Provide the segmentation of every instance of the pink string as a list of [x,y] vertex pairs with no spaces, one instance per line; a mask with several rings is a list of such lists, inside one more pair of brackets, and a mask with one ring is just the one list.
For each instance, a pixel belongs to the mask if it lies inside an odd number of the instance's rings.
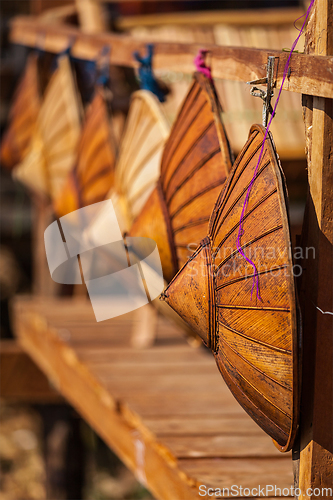
[[248,203],[250,195],[263,155],[266,138],[267,138],[271,123],[275,114],[282,90],[287,74],[292,54],[303,32],[306,23],[315,0],[311,0],[309,7],[305,15],[305,19],[299,34],[293,44],[284,69],[282,81],[274,107],[273,111],[267,126],[264,137],[258,160],[252,179],[249,185],[240,218],[240,222],[237,240],[237,249],[249,264],[251,264],[254,270],[253,281],[251,292],[251,301],[253,293],[254,287],[256,285],[256,297],[262,302],[259,290],[259,280],[257,268],[254,262],[246,256],[241,247],[240,237],[244,234],[243,225],[243,219]]
[[205,75],[208,79],[212,80],[211,69],[211,68],[206,65],[205,60],[205,55],[206,55],[208,51],[204,49],[200,49],[197,55],[194,60],[194,63],[197,71],[200,72]]

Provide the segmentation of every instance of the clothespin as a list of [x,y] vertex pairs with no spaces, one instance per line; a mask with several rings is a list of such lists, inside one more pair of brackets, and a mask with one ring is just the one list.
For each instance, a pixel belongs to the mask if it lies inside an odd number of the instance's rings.
[[252,81],[247,82],[247,84],[254,85],[267,85],[266,91],[256,87],[252,87],[250,91],[251,95],[256,97],[260,97],[263,101],[262,120],[263,125],[266,129],[268,122],[269,114],[273,114],[273,109],[271,105],[271,100],[274,94],[273,89],[275,85],[274,76],[275,56],[269,56],[267,64],[267,76],[264,78]]
[[101,51],[97,60],[96,67],[96,86],[99,92],[101,92],[108,106],[110,106],[113,98],[113,94],[111,90],[109,85],[110,81],[110,54],[111,50],[110,46],[104,46]]
[[149,90],[156,95],[160,102],[165,102],[165,96],[167,92],[162,89],[155,77],[152,70],[152,62],[154,47],[152,44],[147,44],[147,55],[142,58],[138,52],[133,53],[134,58],[141,64],[138,70],[140,82],[141,89]]

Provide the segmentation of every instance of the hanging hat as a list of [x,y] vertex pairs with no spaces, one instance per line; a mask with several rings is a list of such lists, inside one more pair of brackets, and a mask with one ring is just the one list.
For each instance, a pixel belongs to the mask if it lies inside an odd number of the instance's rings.
[[[164,293],[165,300],[201,337],[205,344],[212,349],[220,372],[235,397],[248,414],[272,437],[281,451],[287,451],[292,447],[298,423],[298,376],[297,357],[298,353],[296,297],[292,262],[285,182],[271,135],[267,137],[262,156],[254,181],[252,181],[266,130],[258,124],[251,127],[248,141],[238,156],[228,179],[217,201],[210,219],[208,234],[202,241],[196,252],[173,279]],[[252,185],[247,205],[245,200],[250,185]],[[259,287],[257,293],[253,293],[256,283]],[[242,217],[243,206],[247,209]],[[240,222],[242,226],[239,240]]]
[[99,85],[95,88],[95,94],[86,114],[85,122],[79,143],[76,161],[68,176],[60,195],[55,201],[54,205],[55,213],[60,217],[68,213],[88,205],[99,202],[104,200],[113,184],[116,155],[116,141],[113,133],[111,117],[104,93],[104,89]]
[[193,83],[184,102],[165,147],[161,165],[161,174],[159,182],[131,228],[130,235],[150,237],[156,241],[161,258],[164,276],[167,281],[171,280],[178,270],[187,260],[191,248],[195,248],[206,233],[210,215],[218,195],[232,165],[230,149],[221,120],[221,109],[212,81],[197,71],[194,75]]
[[38,54],[34,52],[29,55],[23,76],[19,83],[15,93],[9,116],[9,125],[3,137],[1,144],[0,156],[2,165],[10,170],[24,158],[28,151],[30,142],[33,134],[41,104],[41,99],[38,74]]
[[169,126],[156,96],[147,90],[138,90],[133,95],[123,137],[121,143],[119,157],[116,165],[114,186],[110,191],[107,197],[111,198],[117,214],[118,221],[123,232],[129,230],[135,218],[140,212],[155,187],[160,174],[160,166],[163,149],[169,134]]
[[68,55],[64,54],[58,58],[58,66],[51,79],[46,90],[44,99],[39,113],[35,130],[28,153],[24,159],[15,169],[13,173],[16,178],[38,194],[48,196],[53,200],[58,197],[68,174],[72,167],[74,162],[81,129],[81,109],[79,96],[73,76]]
[[[133,94],[129,113],[114,174],[114,184],[105,199],[111,199],[121,233],[126,233],[133,222],[134,218],[145,203],[155,186],[160,173],[160,163],[165,141],[169,132],[169,128],[157,99],[150,91],[140,90]],[[105,227],[104,212],[97,211],[85,229],[87,233],[98,231],[99,226]]]

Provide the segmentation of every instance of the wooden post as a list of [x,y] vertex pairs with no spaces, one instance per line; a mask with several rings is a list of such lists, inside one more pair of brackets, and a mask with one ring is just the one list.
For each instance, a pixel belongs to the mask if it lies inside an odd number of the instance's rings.
[[[298,486],[300,491],[299,499],[331,498],[333,486],[333,370],[332,366],[333,352],[333,300],[332,296],[333,280],[333,259],[332,255],[333,229],[332,217],[333,211],[333,100],[317,97],[303,96],[307,149],[309,190],[302,235],[302,243],[304,255],[302,281],[300,291],[300,301],[302,312],[303,334],[303,354],[301,410],[299,450],[294,449],[294,456],[299,452]],[[332,0],[315,0],[307,32],[307,53],[325,55],[333,55],[333,12]]]
[[33,294],[44,297],[57,295],[56,294],[59,289],[59,285],[52,280],[48,266],[46,256],[44,240],[44,231],[53,220],[53,214],[52,207],[47,200],[35,196],[32,198],[33,204],[33,217],[32,238],[33,260]]
[[156,338],[157,328],[157,311],[149,303],[143,307],[139,308],[135,313],[136,321],[133,326],[132,334],[131,339],[131,346],[140,349],[144,349],[150,347],[154,344]]
[[94,0],[76,0],[76,6],[78,13],[81,29],[84,33],[98,33],[107,31],[107,23],[105,17],[103,13],[103,7],[98,1]]

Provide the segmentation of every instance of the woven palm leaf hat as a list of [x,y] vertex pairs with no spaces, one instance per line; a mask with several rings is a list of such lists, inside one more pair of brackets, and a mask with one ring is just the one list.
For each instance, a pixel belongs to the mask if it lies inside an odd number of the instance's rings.
[[191,247],[196,247],[207,232],[209,217],[222,186],[231,168],[232,158],[228,142],[221,119],[221,109],[212,80],[197,71],[193,78],[193,82],[173,126],[164,150],[161,165],[161,174],[155,188],[129,231],[129,235],[148,237],[156,241],[159,250],[165,280],[170,281],[179,269],[187,260]]
[[111,199],[117,214],[118,221],[123,232],[129,231],[130,227],[151,194],[160,175],[160,163],[166,140],[169,136],[170,128],[158,99],[153,93],[147,90],[138,90],[132,94],[129,112],[125,126],[125,130],[121,141],[119,155],[115,169],[114,184],[106,197]]
[[2,140],[1,144],[0,153],[1,165],[7,169],[11,170],[24,158],[28,151],[30,142],[36,125],[38,115],[42,101],[38,73],[38,54],[34,52],[29,55],[24,72],[16,89],[9,115],[9,123]]
[[70,63],[69,57],[66,53],[60,55],[57,62],[58,66],[53,74],[45,92],[43,102],[39,112],[35,129],[27,154],[20,164],[16,166],[13,172],[14,177],[40,196],[48,197],[54,200],[59,196],[67,176],[73,165],[81,130],[81,121],[82,107]]
[[[142,206],[153,190],[160,173],[160,160],[166,139],[169,134],[169,127],[159,103],[155,96],[150,91],[140,90],[133,93],[130,107],[123,135],[115,168],[113,185],[106,195],[105,200],[111,199],[112,205],[121,231],[124,235],[131,225],[137,212]],[[105,218],[105,214],[102,210],[97,212],[86,229],[87,234],[101,230],[108,222]]]
[[58,217],[62,216],[78,209],[104,200],[114,183],[114,175],[117,152],[116,140],[113,131],[111,110],[105,94],[105,89],[99,83],[95,88],[93,99],[87,110],[74,165],[67,177],[62,190],[54,203],[54,210]]
[[[298,333],[297,308],[287,207],[287,199],[285,182],[271,134],[266,139],[260,163],[254,177],[266,130],[261,125],[252,125],[247,142],[238,156],[228,179],[220,194],[210,218],[208,232],[193,255],[170,283],[163,296],[165,300],[197,333],[214,354],[218,368],[234,396],[245,410],[273,439],[280,451],[287,451],[293,446],[298,424]],[[246,198],[249,186],[252,186],[247,205]]]

